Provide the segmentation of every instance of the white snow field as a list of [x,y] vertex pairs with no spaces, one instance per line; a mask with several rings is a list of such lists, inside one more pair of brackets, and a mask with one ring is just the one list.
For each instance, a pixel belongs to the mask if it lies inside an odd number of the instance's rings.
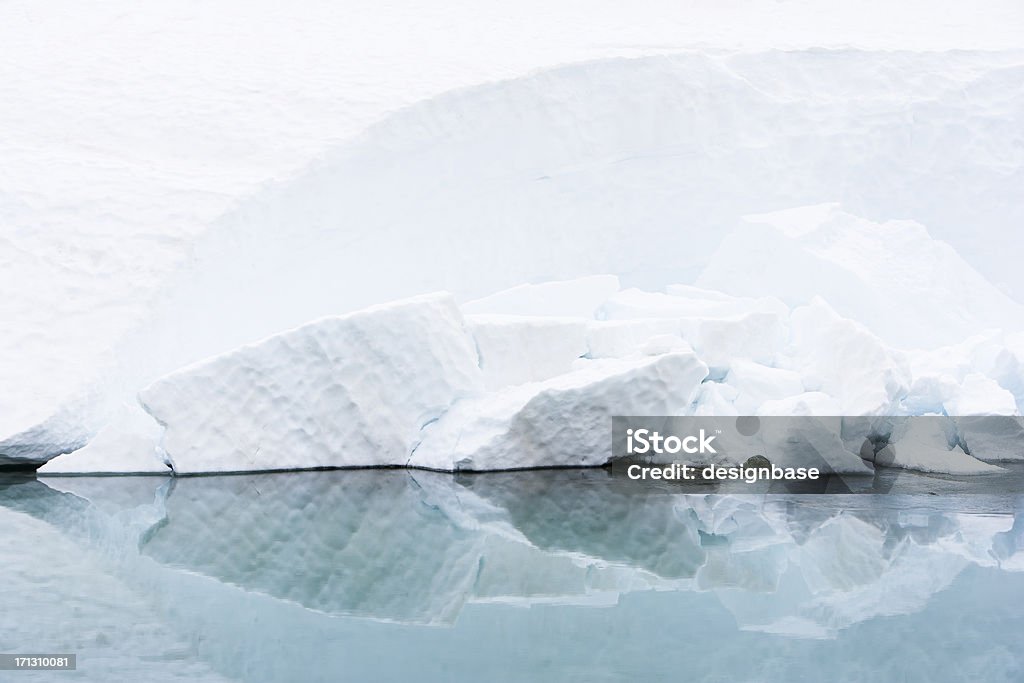
[[[600,7],[539,3],[510,12],[500,3],[446,3],[444,7],[303,2],[285,12],[268,4],[206,8],[182,4],[140,10],[118,0],[96,7],[68,3],[45,12],[20,0],[0,8],[0,296],[0,466],[40,463],[90,444],[93,449],[50,466],[65,471],[159,471],[167,455],[149,441],[152,426],[131,417],[139,390],[169,374],[183,381],[211,356],[257,368],[241,347],[317,320],[433,291],[450,291],[470,315],[574,318],[576,322],[525,322],[504,337],[496,322],[479,320],[476,401],[522,382],[548,382],[573,372],[573,348],[592,359],[694,352],[718,388],[701,388],[695,411],[748,410],[751,390],[740,396],[727,376],[741,360],[799,374],[804,392],[766,396],[760,410],[836,406],[845,414],[1019,411],[1024,389],[1021,305],[1024,276],[1016,261],[1024,246],[1024,8],[999,0],[976,5],[788,2],[748,4],[644,2]],[[161,439],[183,451],[175,433],[206,442],[247,409],[214,410],[246,386],[228,372],[208,389],[196,375]],[[273,465],[250,437],[231,462],[193,464],[200,471]],[[283,456],[291,466],[321,466],[333,456]],[[938,348],[962,350],[954,367],[943,366]],[[392,461],[390,448],[362,462]],[[521,356],[505,341],[521,335]],[[411,447],[404,431],[393,452]],[[908,371],[921,355],[925,373]]]

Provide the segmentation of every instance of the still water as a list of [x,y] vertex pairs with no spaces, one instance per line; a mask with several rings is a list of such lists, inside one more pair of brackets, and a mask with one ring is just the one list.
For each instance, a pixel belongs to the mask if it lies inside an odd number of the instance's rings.
[[882,482],[872,484],[881,492],[863,495],[724,494],[711,488],[689,493],[631,486],[601,470],[540,471],[463,476],[399,470],[357,470],[169,479],[160,477],[4,478],[0,484],[0,653],[78,653],[76,672],[0,672],[3,681],[564,681],[1024,681],[1024,497],[967,490],[956,480],[901,475],[901,493]]

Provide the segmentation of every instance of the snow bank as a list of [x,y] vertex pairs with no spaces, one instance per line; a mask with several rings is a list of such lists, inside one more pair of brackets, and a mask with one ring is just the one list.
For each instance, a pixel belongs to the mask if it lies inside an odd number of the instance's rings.
[[687,409],[707,372],[706,366],[691,352],[674,352],[645,358],[596,360],[587,362],[580,369],[544,382],[524,385],[495,394],[459,401],[439,420],[425,429],[422,440],[409,461],[410,465],[442,470],[486,470],[537,467],[602,465],[612,457],[611,418],[615,415],[674,415]]
[[452,296],[430,295],[373,308],[345,316],[323,319],[181,370],[155,382],[139,394],[143,407],[167,428],[162,445],[177,473],[216,472],[337,466],[405,464],[426,424],[442,415],[456,399],[479,392],[482,383],[475,350]]
[[[317,60],[314,69],[338,70],[340,79],[313,77],[293,61],[248,63],[226,80],[156,78],[99,79],[67,89],[52,59],[17,74],[12,98],[38,113],[9,123],[15,142],[3,157],[18,170],[3,195],[0,261],[19,291],[0,299],[0,385],[15,388],[0,399],[0,440],[27,431],[51,453],[79,444],[106,423],[108,410],[168,371],[323,316],[442,288],[467,301],[519,283],[610,272],[627,284],[655,290],[695,277],[742,215],[834,199],[872,220],[910,216],[956,247],[965,260],[1008,291],[1024,292],[1016,255],[1021,252],[1020,147],[1015,143],[1024,117],[1019,53],[870,53],[854,49],[665,55],[636,59],[634,48],[571,49],[503,51],[480,60],[437,60],[425,79],[418,49],[415,69],[363,59]],[[84,108],[90,118],[71,114],[91,144],[41,151],[36,141],[54,139],[52,117]],[[127,106],[110,108],[106,97],[54,108],[51,93],[95,92],[113,81]],[[203,116],[167,115],[168,87],[190,94]],[[81,426],[72,439],[56,438],[52,416],[71,401],[80,406],[62,424]],[[295,55],[291,45],[285,33],[272,32],[273,54]],[[281,96],[280,82],[299,84],[310,97]],[[134,71],[137,62],[112,59],[105,62]],[[226,83],[256,83],[256,88],[220,88]],[[317,34],[333,50],[350,48]]]

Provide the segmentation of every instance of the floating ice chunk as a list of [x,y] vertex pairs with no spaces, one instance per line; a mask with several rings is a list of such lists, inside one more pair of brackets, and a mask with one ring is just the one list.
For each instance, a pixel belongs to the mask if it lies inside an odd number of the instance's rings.
[[0,439],[0,467],[15,467],[29,469],[60,455],[70,453],[85,446],[96,429],[86,408],[87,401],[81,400],[63,404],[50,415],[33,426]]
[[588,325],[587,335],[588,357],[595,359],[624,357],[638,353],[648,340],[664,335],[679,335],[681,327],[678,319],[665,319],[652,318],[648,319],[591,321]]
[[959,444],[950,447],[955,438],[953,423],[943,416],[920,416],[898,421],[889,439],[889,443],[874,456],[875,465],[903,468],[926,472],[954,474],[979,474],[1003,471],[998,467],[984,463],[965,453]]
[[1001,461],[1024,460],[1024,418],[1011,416],[963,416],[953,418],[961,441],[966,451],[979,460],[990,461]]
[[799,374],[790,370],[769,367],[746,360],[733,361],[725,379],[726,383],[736,388],[737,394],[734,404],[741,415],[754,415],[764,402],[793,396],[804,393],[805,389]]
[[587,353],[587,321],[576,318],[533,317],[486,315],[469,315],[466,320],[476,342],[485,387],[490,390],[512,385],[544,380],[572,370],[573,362]]
[[570,280],[521,285],[463,304],[462,309],[466,314],[489,314],[593,318],[597,309],[610,297],[620,290],[619,279],[613,275],[597,275]]
[[587,466],[604,464],[611,456],[611,418],[615,415],[677,415],[688,409],[708,368],[691,352],[675,352],[656,356],[627,359],[590,360],[579,370],[542,382],[513,387],[498,393],[459,401],[442,418],[425,429],[422,440],[409,461],[409,465],[442,470],[488,470],[559,466]]
[[842,316],[860,321],[888,343],[901,347],[931,347],[957,342],[980,329],[1024,326],[1024,308],[999,290],[963,260],[949,244],[932,238],[923,225],[910,221],[871,222],[842,211],[832,204],[746,217],[744,223],[723,241],[698,279],[697,285],[715,288],[734,295],[775,295],[793,307],[807,302],[815,295],[826,298]]
[[893,414],[899,401],[907,394],[910,384],[910,375],[906,361],[902,355],[889,349],[876,337],[858,323],[841,317],[823,300],[817,297],[808,305],[794,309],[791,318],[791,352],[794,356],[794,369],[801,371],[807,390],[822,391],[835,397],[839,402],[842,415],[851,416]]
[[977,373],[971,373],[965,377],[958,390],[953,397],[943,403],[947,414],[954,416],[1014,415],[1017,411],[1016,402],[1013,395],[1005,389],[1001,388],[995,380]]
[[483,386],[476,351],[452,296],[428,295],[320,320],[183,369],[156,381],[139,395],[144,408],[167,428],[162,444],[176,472],[206,472],[404,464],[419,439],[421,427],[440,416],[456,399],[479,392]]
[[137,405],[123,405],[112,421],[93,438],[86,446],[71,453],[59,456],[40,467],[38,473],[42,475],[111,473],[124,474],[144,474],[155,473],[168,474],[170,470],[165,457],[158,444],[164,429]]

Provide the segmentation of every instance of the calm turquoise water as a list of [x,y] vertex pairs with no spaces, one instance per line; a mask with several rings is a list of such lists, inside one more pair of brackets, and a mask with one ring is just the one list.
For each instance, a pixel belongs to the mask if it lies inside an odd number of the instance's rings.
[[0,672],[0,680],[189,681],[555,681],[1024,681],[1024,496],[976,494],[952,479],[900,477],[903,495],[722,495],[716,492],[683,494],[630,486],[600,470],[505,473],[463,477],[421,472],[370,470],[170,479],[146,477],[58,478],[7,477],[0,485],[0,607],[0,652],[76,652],[78,672]]

